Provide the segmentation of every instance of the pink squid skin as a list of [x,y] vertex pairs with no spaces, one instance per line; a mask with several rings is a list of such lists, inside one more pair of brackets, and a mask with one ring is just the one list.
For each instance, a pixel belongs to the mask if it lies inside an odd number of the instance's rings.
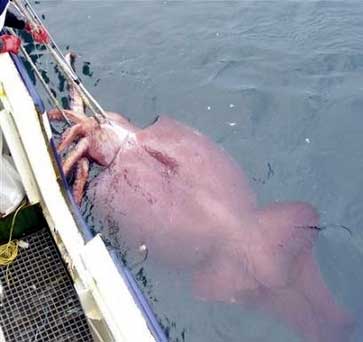
[[[102,226],[104,236],[111,236],[116,228],[119,240],[132,250],[137,250],[142,244],[147,247],[149,260],[172,269],[191,273],[193,280],[194,295],[200,299],[236,303],[267,311],[286,322],[307,342],[348,342],[355,322],[350,314],[336,302],[324,281],[313,255],[313,245],[318,235],[319,218],[316,211],[311,205],[301,202],[273,203],[264,208],[259,208],[255,196],[243,171],[227,153],[204,135],[170,118],[162,117],[149,127],[140,130],[118,114],[109,113],[109,120],[99,125],[92,119],[67,111],[75,123],[80,125],[77,132],[68,132],[60,146],[61,151],[65,150],[71,142],[81,138],[78,144],[64,163],[65,173],[69,172],[73,166],[88,158],[103,166],[103,171],[88,184],[87,197],[92,204],[92,214],[98,225]],[[82,175],[75,182],[83,185],[75,191],[79,203],[81,199],[88,172],[78,172]],[[60,113],[53,109],[49,114],[52,119],[60,119]]]
[[[234,214],[236,212],[248,212],[255,199],[239,169],[229,156],[218,149],[205,137],[171,119],[162,118],[146,129],[137,131],[135,138],[125,142],[111,165],[89,184],[88,194],[97,217],[104,223],[109,220],[129,227],[122,234],[127,246],[137,247],[144,243],[148,248],[151,258],[156,257],[170,263],[175,267],[190,267],[205,257],[212,247],[218,248],[220,238],[233,236],[240,224]],[[222,183],[218,180],[222,173],[229,181]],[[242,201],[239,192],[243,189],[247,195]],[[107,199],[107,209],[102,203]],[[178,253],[186,248],[188,252]],[[115,188],[117,191],[108,191]]]

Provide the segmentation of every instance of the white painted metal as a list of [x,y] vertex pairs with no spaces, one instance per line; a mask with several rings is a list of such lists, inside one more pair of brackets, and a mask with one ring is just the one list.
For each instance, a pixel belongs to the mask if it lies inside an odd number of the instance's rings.
[[[114,274],[118,272],[115,265],[112,263],[108,262],[109,254],[99,234],[93,240],[88,243],[86,247],[82,250],[81,257],[87,269],[95,280],[96,278],[98,282],[93,284],[94,287],[93,292],[98,293],[108,302],[114,301],[125,308],[131,308],[134,304],[133,299],[129,296],[124,296],[123,294],[129,291],[125,283],[120,276],[118,279],[114,278],[112,282],[108,277],[109,274]],[[123,335],[126,341],[126,336],[133,336],[134,341],[146,342],[155,340],[150,336],[146,336],[144,332],[147,326],[140,330],[136,323],[138,321],[137,317],[138,313],[133,310],[121,310],[116,305],[111,307],[110,308],[110,319],[114,320],[115,329],[119,329],[120,335]],[[125,326],[124,322],[129,322]]]
[[40,194],[30,167],[25,151],[23,147],[13,120],[10,114],[8,109],[4,109],[1,113],[0,118],[0,125],[2,130],[6,141],[9,148],[12,152],[12,157],[19,174],[27,195],[30,204],[35,204],[40,202]]
[[0,30],[2,30],[3,29],[6,15],[7,9],[9,5],[9,3],[8,3],[3,11],[0,15]]

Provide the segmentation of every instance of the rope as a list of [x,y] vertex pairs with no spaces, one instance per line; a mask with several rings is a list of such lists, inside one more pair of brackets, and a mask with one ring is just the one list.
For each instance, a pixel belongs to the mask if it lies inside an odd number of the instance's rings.
[[9,267],[14,261],[18,255],[19,245],[19,241],[17,240],[12,240],[13,230],[14,232],[15,223],[17,216],[20,211],[26,204],[25,200],[17,209],[14,214],[12,218],[9,235],[9,239],[7,243],[6,244],[0,245],[0,266],[5,266],[7,267],[6,272],[6,280],[8,284],[9,282],[9,275],[8,270],[9,272]]

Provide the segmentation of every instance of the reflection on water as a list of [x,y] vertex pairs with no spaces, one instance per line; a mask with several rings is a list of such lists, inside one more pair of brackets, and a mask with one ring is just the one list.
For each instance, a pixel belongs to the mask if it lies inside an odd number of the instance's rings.
[[[106,108],[125,113],[136,123],[146,126],[157,113],[167,113],[200,130],[222,145],[243,167],[261,205],[277,200],[284,201],[301,200],[311,203],[320,211],[322,227],[331,227],[320,232],[314,251],[325,280],[338,302],[344,304],[357,318],[357,331],[352,341],[360,341],[363,336],[362,322],[363,306],[362,302],[363,276],[360,270],[363,259],[363,196],[360,186],[363,182],[362,117],[363,56],[361,50],[363,39],[362,17],[363,7],[360,3],[328,2],[191,2],[187,3],[175,2],[59,2],[41,2],[35,7],[46,16],[46,22],[64,51],[68,45],[80,55],[79,70],[86,85]],[[265,314],[234,305],[201,302],[193,299],[184,274],[175,274],[160,267],[151,266],[148,260],[139,265],[140,258],[136,253],[129,261],[140,285],[151,300],[158,317],[173,341],[300,341],[286,325]],[[33,52],[33,56],[44,69],[54,93],[66,104],[65,84],[54,66]],[[83,203],[85,215],[89,214],[89,203]],[[340,226],[350,228],[351,236],[343,229],[333,228]],[[116,246],[123,253],[123,247]]]

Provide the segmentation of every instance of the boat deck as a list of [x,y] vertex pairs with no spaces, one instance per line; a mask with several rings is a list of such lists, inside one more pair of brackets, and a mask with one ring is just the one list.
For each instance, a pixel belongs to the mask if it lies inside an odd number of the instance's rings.
[[28,248],[20,248],[18,257],[9,268],[1,267],[0,272],[1,289],[0,294],[0,326],[4,335],[0,336],[0,341],[13,342],[44,342],[48,341],[67,342],[88,342],[93,341],[87,322],[71,280],[59,254],[51,235],[47,229],[43,229],[21,239],[29,244]]

